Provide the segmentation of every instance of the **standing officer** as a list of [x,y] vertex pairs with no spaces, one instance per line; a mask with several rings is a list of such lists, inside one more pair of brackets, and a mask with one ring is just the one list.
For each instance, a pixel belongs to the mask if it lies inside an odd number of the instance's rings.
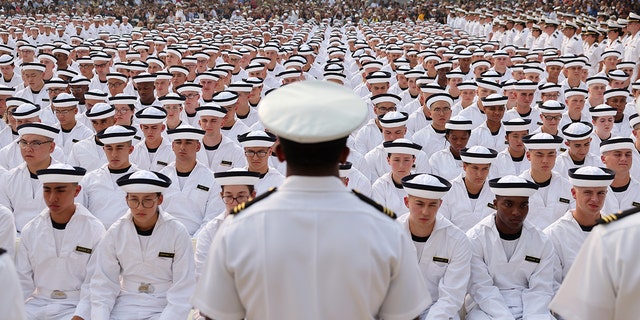
[[395,215],[366,197],[346,189],[338,176],[339,163],[345,162],[349,153],[346,143],[348,135],[365,121],[368,111],[361,99],[350,90],[329,82],[303,81],[276,89],[261,101],[259,116],[266,129],[280,137],[275,150],[280,161],[287,161],[287,178],[277,191],[273,190],[235,209],[222,225],[212,244],[210,255],[191,303],[207,316],[216,319],[238,318],[283,319],[412,319],[428,307],[431,299],[419,271],[415,251],[405,231],[389,217]]

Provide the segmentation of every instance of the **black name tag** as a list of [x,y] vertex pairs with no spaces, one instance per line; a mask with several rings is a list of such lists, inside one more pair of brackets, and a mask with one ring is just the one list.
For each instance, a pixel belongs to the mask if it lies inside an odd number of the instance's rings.
[[445,258],[438,257],[434,256],[433,259],[434,262],[449,263],[449,259]]
[[220,164],[223,166],[232,166],[232,162],[230,161],[226,161],[222,160]]
[[84,253],[90,254],[92,253],[92,249],[79,246],[76,246],[75,250],[79,252]]
[[632,202],[632,205],[636,207],[640,207],[640,203],[636,202]]
[[559,198],[559,202],[567,204],[571,203],[570,202],[570,200],[565,198]]
[[161,161],[157,161],[158,166],[159,165],[166,166],[168,165],[168,163]]
[[568,149],[564,148],[560,148],[560,150],[559,148],[560,152],[564,152]]
[[139,140],[143,139],[139,136],[134,136],[133,139]]
[[75,143],[76,143],[80,141],[76,139],[72,139],[72,142]]
[[530,256],[526,256],[525,259],[525,261],[527,261],[535,263],[540,263],[540,258],[538,258]]
[[492,203],[487,203],[487,207],[491,208],[492,209],[496,210],[496,206]]
[[158,257],[165,258],[171,258],[173,259],[175,255],[175,253],[161,252],[159,252]]
[[209,191],[210,189],[211,188],[201,185],[197,185],[197,189],[199,189],[205,191]]

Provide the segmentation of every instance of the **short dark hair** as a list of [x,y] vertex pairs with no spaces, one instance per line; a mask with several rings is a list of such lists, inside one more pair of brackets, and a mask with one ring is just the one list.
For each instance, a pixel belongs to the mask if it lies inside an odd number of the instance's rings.
[[280,138],[280,144],[286,157],[287,165],[309,168],[310,167],[323,167],[334,166],[338,164],[340,155],[345,147],[346,147],[347,137],[325,142],[305,144],[299,143],[282,138]]
[[[253,185],[245,185],[248,189],[249,193],[252,194],[254,192],[255,188],[255,186]],[[221,185],[221,191],[224,192],[224,189],[225,185]]]

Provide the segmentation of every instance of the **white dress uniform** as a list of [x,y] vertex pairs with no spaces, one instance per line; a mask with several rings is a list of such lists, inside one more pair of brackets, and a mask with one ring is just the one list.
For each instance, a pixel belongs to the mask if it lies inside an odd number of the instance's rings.
[[432,119],[426,117],[422,108],[421,108],[410,114],[406,125],[407,127],[407,131],[406,136],[409,137],[418,131],[424,128],[431,123]]
[[140,143],[136,144],[134,150],[131,154],[130,159],[133,164],[134,162],[140,170],[160,171],[165,168],[171,163],[175,161],[175,154],[172,149],[172,145],[168,138],[163,138],[161,144],[154,152],[150,152],[143,139]]
[[555,30],[552,34],[547,37],[544,44],[544,48],[554,48],[560,50],[562,46],[562,42],[564,37],[558,30]]
[[235,167],[241,167],[246,165],[246,160],[243,149],[240,145],[229,138],[223,136],[222,140],[218,146],[209,147],[203,144],[200,150],[197,154],[197,160],[208,166],[213,172],[223,172]]
[[[236,119],[236,121],[232,127],[228,128],[223,127],[221,130],[222,135],[226,137],[227,137],[233,141],[237,141],[237,136],[248,132],[252,130],[240,120]],[[197,123],[196,126],[198,126]]]
[[8,255],[11,257],[15,257],[16,233],[16,228],[15,224],[14,215],[7,207],[0,205],[0,248],[6,250]]
[[387,172],[374,182],[371,189],[371,198],[396,213],[405,212],[407,209],[404,202],[404,197],[406,197],[407,193],[401,184],[396,185],[391,176],[391,172]]
[[591,231],[584,231],[573,216],[572,210],[569,210],[559,219],[543,230],[545,234],[553,244],[556,259],[554,292],[556,291],[566,276],[575,259],[575,258],[583,243]]
[[21,294],[20,295],[21,287],[16,272],[12,258],[10,254],[0,249],[0,285],[3,289],[0,292],[0,310],[2,310],[4,316],[8,319],[22,320],[26,319],[24,311],[24,301]]
[[0,85],[4,85],[11,88],[16,88],[23,84],[24,83],[21,77],[18,73],[15,73],[18,69],[14,69],[14,76],[9,81],[5,80],[3,76],[0,76]]
[[540,126],[536,123],[540,122],[540,113],[538,109],[532,107],[529,113],[525,115],[520,115],[517,110],[514,108],[506,111],[502,121],[507,121],[520,118],[523,119],[530,119],[531,123],[529,129],[530,133],[536,130]]
[[[378,317],[385,319],[407,319],[419,314],[431,304],[431,298],[421,278],[414,277],[419,273],[415,252],[408,237],[399,225],[351,193],[337,177],[323,177],[289,176],[280,188],[259,201],[259,205],[249,206],[238,214],[226,218],[214,240],[206,266],[199,280],[199,285],[192,299],[193,305],[212,318],[257,319],[372,319]],[[314,299],[299,299],[300,294],[313,294]],[[247,280],[239,286],[234,278]],[[336,284],[350,290],[336,290]],[[321,261],[323,268],[314,267]],[[421,292],[418,296],[406,292]],[[264,244],[270,244],[265,251]]]
[[[258,196],[259,195],[268,191],[269,189],[278,187],[284,182],[285,178],[279,171],[272,167],[269,167],[268,172],[260,177],[259,181],[255,185],[255,190]],[[248,167],[244,166],[243,169],[248,170]]]
[[501,125],[500,128],[496,134],[493,134],[487,125],[485,121],[479,126],[472,130],[467,146],[473,146],[477,145],[496,150],[498,152],[505,150],[508,146],[505,139],[506,133],[504,126]]
[[[47,91],[44,87],[38,92],[33,92],[31,88],[27,87],[17,92],[13,96],[25,99],[32,102],[36,105],[43,109],[43,115],[45,110],[50,104],[48,100],[49,99]],[[49,107],[49,112],[54,117],[51,120],[50,117],[42,118],[41,114],[41,119],[43,123],[53,124],[57,122],[57,118],[53,115]],[[50,121],[53,120],[53,122]]]
[[[90,315],[90,302],[89,279],[94,268],[92,254],[105,232],[103,224],[80,204],[76,204],[76,210],[64,229],[60,230],[53,227],[49,210],[45,209],[24,227],[16,256],[16,266],[22,286],[23,295],[26,301],[25,308],[28,318],[33,319],[55,319],[66,320],[72,318],[75,314],[87,320]],[[62,299],[55,297],[57,291],[61,292]]]
[[554,171],[560,173],[563,177],[568,178],[568,170],[578,167],[587,166],[592,166],[599,167],[603,166],[601,159],[597,156],[591,153],[588,153],[585,158],[582,162],[577,163],[571,158],[568,149],[557,156],[554,168]]
[[[20,147],[17,142],[20,140],[16,140],[12,143],[0,149],[0,166],[8,170],[15,168],[25,162],[22,156],[20,151]],[[65,162],[66,157],[63,151],[57,144],[50,156],[56,161],[61,162]]]
[[[42,189],[42,183],[38,180],[36,175],[31,175],[27,167],[26,163],[22,163],[21,165],[3,174],[0,180],[0,204],[6,207],[12,211],[14,215],[16,228],[18,232],[32,219],[38,215],[46,206],[43,198]],[[53,159],[51,164],[57,163]]]
[[236,117],[244,124],[249,127],[251,127],[251,126],[259,121],[258,114],[258,109],[255,107],[251,107],[250,105],[249,109],[249,113],[243,117],[240,116],[236,114]]
[[80,182],[82,189],[78,197],[81,203],[95,216],[104,224],[107,229],[127,211],[128,207],[125,199],[126,193],[117,186],[115,181],[126,174],[134,172],[139,169],[133,164],[126,170],[121,170],[116,173],[111,173],[106,163],[101,167],[86,174]]
[[[387,160],[387,153],[382,143],[377,146],[365,155],[365,160],[367,169],[370,176],[370,181],[375,182],[380,177],[389,172],[390,172],[391,168]],[[414,170],[413,171],[423,173],[428,171],[428,159],[425,153],[420,150],[415,156]]]
[[188,299],[192,295],[195,284],[193,253],[191,240],[184,226],[175,218],[160,208],[158,219],[150,236],[138,235],[129,210],[108,230],[96,251],[96,271],[91,280],[91,319],[186,319],[191,309]]
[[548,306],[553,294],[554,253],[551,241],[540,231],[531,224],[525,220],[521,235],[517,241],[513,255],[508,259],[495,223],[496,215],[490,215],[484,219],[473,228],[467,232],[472,247],[471,274],[469,293],[465,302],[468,320],[485,319],[552,319]]
[[429,158],[436,152],[444,149],[448,147],[449,145],[445,137],[445,131],[439,132],[434,129],[430,123],[426,127],[416,132],[413,136],[411,140],[415,143],[419,144],[423,147],[422,151],[426,154],[427,158]]
[[225,208],[224,204],[219,194],[221,187],[214,182],[213,173],[203,164],[198,161],[194,168],[186,178],[178,175],[174,162],[170,164],[160,172],[170,178],[173,183],[168,187],[164,194],[163,208],[182,223],[187,229],[190,235],[196,234],[207,222],[211,220]]
[[640,306],[637,302],[639,285],[638,269],[634,267],[640,263],[640,257],[637,253],[637,243],[639,235],[640,215],[636,214],[610,224],[595,227],[585,241],[574,261],[574,266],[567,275],[563,283],[550,306],[552,310],[568,320],[586,320],[609,319],[614,320],[635,319],[640,312]]
[[484,185],[477,199],[470,199],[463,178],[463,173],[451,181],[452,187],[446,195],[442,198],[443,202],[439,212],[452,223],[463,231],[466,232],[487,216],[495,213],[495,207],[493,203],[495,196],[488,185],[488,181],[485,181]]
[[349,180],[347,188],[353,189],[369,197],[371,196],[372,186],[369,180],[361,171],[357,169],[352,167],[352,168],[346,176]]
[[93,131],[85,126],[84,124],[78,122],[71,130],[67,132],[61,129],[59,134],[55,141],[57,146],[61,148],[65,156],[65,159],[67,159],[71,153],[73,147],[76,143],[80,141],[88,138],[93,135]]
[[446,148],[433,154],[429,159],[429,173],[435,174],[448,180],[452,180],[463,172],[462,163],[462,159],[456,159],[452,153],[451,154],[450,148]]
[[640,207],[640,182],[633,177],[631,177],[630,183],[626,190],[619,192],[614,192],[611,187],[609,187],[605,201],[602,211],[603,213],[608,214],[614,213],[619,211],[628,209],[632,207]]
[[563,37],[561,52],[562,55],[570,56],[569,55],[573,56],[582,55],[584,51],[583,41],[577,35],[573,35],[575,36],[569,38]]
[[640,58],[640,32],[637,32],[633,37],[629,36],[624,42],[623,61],[630,61],[638,63]]
[[[566,212],[570,209],[575,208],[575,200],[571,194],[571,185],[565,176],[561,175],[555,171],[552,171],[552,176],[549,185],[545,186],[540,186],[537,192],[530,196],[529,201],[529,214],[527,217],[527,221],[539,229],[543,230],[562,216]],[[529,169],[520,174],[520,177],[533,181]]]
[[475,102],[466,108],[460,111],[458,115],[472,121],[472,124],[474,129],[476,128],[486,121],[486,117],[484,113],[478,107],[476,102]]
[[[458,319],[457,314],[464,300],[470,276],[471,246],[467,237],[462,231],[445,218],[437,214],[434,229],[426,242],[421,249],[416,248],[419,265],[426,285],[435,301],[423,314],[422,319]],[[402,225],[409,236],[409,212],[399,217],[397,221]]]
[[0,131],[0,148],[2,148],[12,143],[15,143],[19,136],[16,131],[15,135],[13,131],[10,126],[7,126],[1,130]]
[[202,273],[204,267],[207,260],[214,237],[222,224],[226,216],[226,210],[220,212],[216,217],[204,224],[201,230],[197,239],[195,251],[195,269],[196,281]]
[[77,166],[85,168],[89,172],[97,169],[108,163],[108,160],[103,150],[103,145],[98,142],[94,135],[89,137],[74,144],[71,151],[68,155],[67,159],[67,163],[73,166]]
[[366,154],[377,146],[383,143],[383,135],[381,130],[376,123],[374,119],[370,119],[364,127],[360,128],[355,136],[355,141],[354,145],[356,150],[362,154]]

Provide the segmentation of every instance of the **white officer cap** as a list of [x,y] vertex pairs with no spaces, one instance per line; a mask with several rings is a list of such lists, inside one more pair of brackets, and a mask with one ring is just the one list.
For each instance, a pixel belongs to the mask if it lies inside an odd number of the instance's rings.
[[615,177],[615,172],[607,168],[603,168],[592,166],[586,166],[584,167],[573,168],[568,170],[569,181],[573,186],[580,187],[607,187],[611,184]]
[[44,184],[49,183],[79,183],[83,177],[86,173],[86,169],[79,167],[74,167],[70,165],[61,163],[56,163],[51,165],[46,169],[38,170],[36,173],[40,182]]
[[261,130],[254,130],[256,131],[251,131],[237,136],[238,141],[242,147],[270,147],[274,145],[277,139],[275,135]]
[[411,174],[402,179],[402,184],[404,189],[407,193],[409,195],[427,199],[441,199],[450,189],[452,185],[448,180],[433,174]]
[[491,164],[497,156],[498,152],[495,150],[481,146],[477,145],[469,148],[466,148],[460,151],[460,157],[464,163],[479,164]]
[[39,135],[53,139],[56,139],[60,131],[60,129],[54,127],[43,123],[36,122],[32,123],[29,123],[21,125],[17,128],[18,133],[20,137],[27,134]]
[[346,137],[366,120],[367,113],[366,104],[352,90],[330,82],[309,80],[293,83],[275,90],[261,100],[258,110],[260,119],[266,129],[280,137],[298,143],[317,143],[335,140]]
[[123,176],[116,181],[119,187],[124,191],[128,193],[161,193],[167,189],[171,184],[170,178],[163,174],[145,170],[140,170]]
[[492,192],[497,196],[508,196],[525,197],[529,197],[535,193],[539,187],[538,185],[533,182],[517,176],[513,175],[509,175],[499,178],[492,179],[489,181],[489,185]]
[[537,150],[552,149],[556,150],[560,148],[564,138],[546,133],[541,132],[535,134],[524,136],[522,140],[525,146],[529,150]]

